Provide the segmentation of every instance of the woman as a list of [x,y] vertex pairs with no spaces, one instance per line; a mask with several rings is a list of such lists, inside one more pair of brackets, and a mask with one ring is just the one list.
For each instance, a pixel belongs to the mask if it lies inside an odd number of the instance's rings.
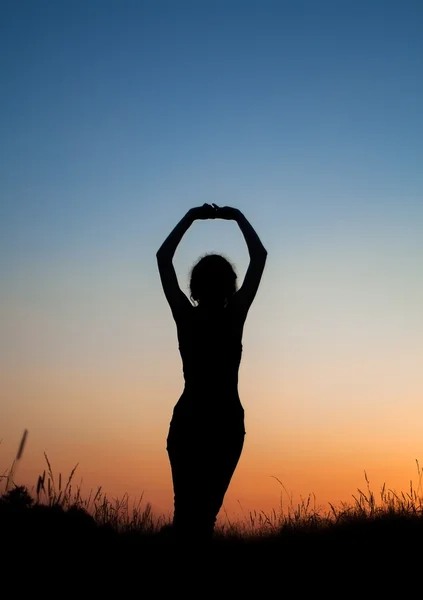
[[[183,392],[174,409],[167,440],[167,449],[171,466],[174,494],[174,509],[173,528],[178,538],[205,540],[211,538],[219,510],[242,451],[245,433],[244,424],[244,411],[238,395],[238,372],[241,358],[243,328],[247,314],[259,286],[268,253],[250,223],[238,209],[205,204],[201,207],[191,209],[176,226],[157,252],[158,267],[164,292],[170,306],[176,325],[185,383]],[[176,248],[193,221],[216,218],[236,221],[245,239],[249,253],[250,261],[243,284],[237,291],[236,274],[231,264],[222,255],[210,254],[200,259],[192,270],[190,283],[191,303],[180,289],[172,261]]]

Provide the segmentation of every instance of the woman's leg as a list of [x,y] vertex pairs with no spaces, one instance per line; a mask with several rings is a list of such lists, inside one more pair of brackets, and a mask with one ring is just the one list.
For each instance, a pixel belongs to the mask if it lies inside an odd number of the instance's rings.
[[224,498],[242,451],[244,440],[244,428],[239,426],[221,431],[210,432],[203,429],[203,436],[171,425],[167,442],[167,449],[171,466],[174,492],[174,515],[173,524],[175,533],[179,538],[211,539],[217,515],[222,505]]
[[205,483],[206,487],[204,512],[204,516],[213,531],[217,516],[223,504],[224,498],[227,491],[241,455],[243,447],[245,432],[238,432],[234,431],[232,435],[226,436],[218,436],[210,446],[210,453],[207,462],[207,466],[208,478]]
[[167,450],[171,467],[174,495],[174,506],[173,527],[176,537],[180,539],[190,539],[199,537],[200,533],[202,517],[201,496],[202,479],[204,475],[204,445],[200,437],[194,434],[188,428],[171,424],[167,441]]

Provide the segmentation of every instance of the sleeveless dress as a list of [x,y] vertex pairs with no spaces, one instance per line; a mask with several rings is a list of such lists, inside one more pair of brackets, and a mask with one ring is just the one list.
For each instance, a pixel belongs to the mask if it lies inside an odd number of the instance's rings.
[[176,323],[185,384],[183,392],[174,408],[167,441],[167,449],[171,466],[174,491],[174,528],[181,536],[201,538],[210,537],[226,492],[242,451],[245,433],[244,424],[244,411],[238,393],[238,374],[242,353],[242,324],[231,304],[221,309],[209,313],[199,307],[188,307],[178,315],[174,315]]

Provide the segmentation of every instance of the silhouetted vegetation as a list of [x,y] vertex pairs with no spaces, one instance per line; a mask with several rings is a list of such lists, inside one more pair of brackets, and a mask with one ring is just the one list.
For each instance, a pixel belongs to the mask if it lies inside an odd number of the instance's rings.
[[228,522],[218,527],[212,542],[207,548],[178,547],[174,543],[170,518],[154,516],[151,506],[141,501],[131,507],[128,496],[112,502],[99,490],[83,499],[80,488],[73,486],[74,469],[65,482],[60,474],[56,479],[46,455],[47,469],[39,478],[32,492],[9,481],[6,472],[1,478],[9,482],[9,487],[0,497],[0,536],[2,548],[8,550],[7,557],[29,565],[38,558],[70,566],[73,562],[93,575],[97,561],[106,560],[113,564],[114,577],[119,569],[142,568],[143,581],[159,568],[165,570],[185,561],[195,561],[204,568],[218,569],[214,577],[231,577],[242,572],[244,589],[264,578],[263,585],[271,585],[265,576],[266,570],[277,569],[287,584],[293,578],[303,587],[311,571],[336,573],[340,577],[351,577],[353,582],[370,576],[381,584],[398,577],[405,569],[420,568],[423,551],[423,500],[421,492],[422,474],[418,465],[418,486],[398,495],[384,486],[376,498],[365,475],[367,489],[358,491],[350,505],[334,506],[326,513],[316,507],[311,496],[295,505],[291,502],[285,512],[275,510],[270,515],[254,511],[237,523]]

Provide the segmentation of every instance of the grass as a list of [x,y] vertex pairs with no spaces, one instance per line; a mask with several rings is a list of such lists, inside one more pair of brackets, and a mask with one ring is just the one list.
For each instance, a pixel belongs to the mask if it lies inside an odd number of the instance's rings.
[[[110,565],[114,576],[123,571],[128,575],[128,565],[134,564],[136,574],[142,566],[144,584],[158,566],[165,571],[178,564],[186,565],[196,561],[203,566],[213,559],[213,582],[232,576],[242,566],[246,591],[251,585],[270,580],[282,572],[284,585],[294,581],[299,585],[307,584],[309,573],[335,573],[337,577],[349,578],[351,583],[372,573],[379,584],[411,570],[415,559],[417,570],[423,563],[423,516],[422,471],[417,460],[417,486],[411,482],[408,492],[397,493],[384,485],[377,496],[372,490],[366,472],[364,489],[358,489],[351,502],[324,511],[316,505],[315,497],[311,495],[295,504],[290,496],[286,509],[273,510],[269,515],[262,511],[249,512],[240,523],[227,521],[217,527],[215,538],[209,548],[177,547],[171,542],[169,518],[155,516],[149,503],[142,501],[131,505],[128,496],[110,501],[100,488],[84,498],[79,487],[74,485],[75,466],[68,477],[55,476],[47,455],[45,455],[46,467],[32,490],[14,484],[13,476],[25,444],[24,439],[12,468],[0,475],[4,489],[0,497],[0,548],[8,548],[13,556],[19,556],[19,564],[32,563],[35,554],[43,556],[47,564],[61,557],[61,566],[79,564],[78,570],[99,561]],[[421,576],[416,570],[416,585]]]

